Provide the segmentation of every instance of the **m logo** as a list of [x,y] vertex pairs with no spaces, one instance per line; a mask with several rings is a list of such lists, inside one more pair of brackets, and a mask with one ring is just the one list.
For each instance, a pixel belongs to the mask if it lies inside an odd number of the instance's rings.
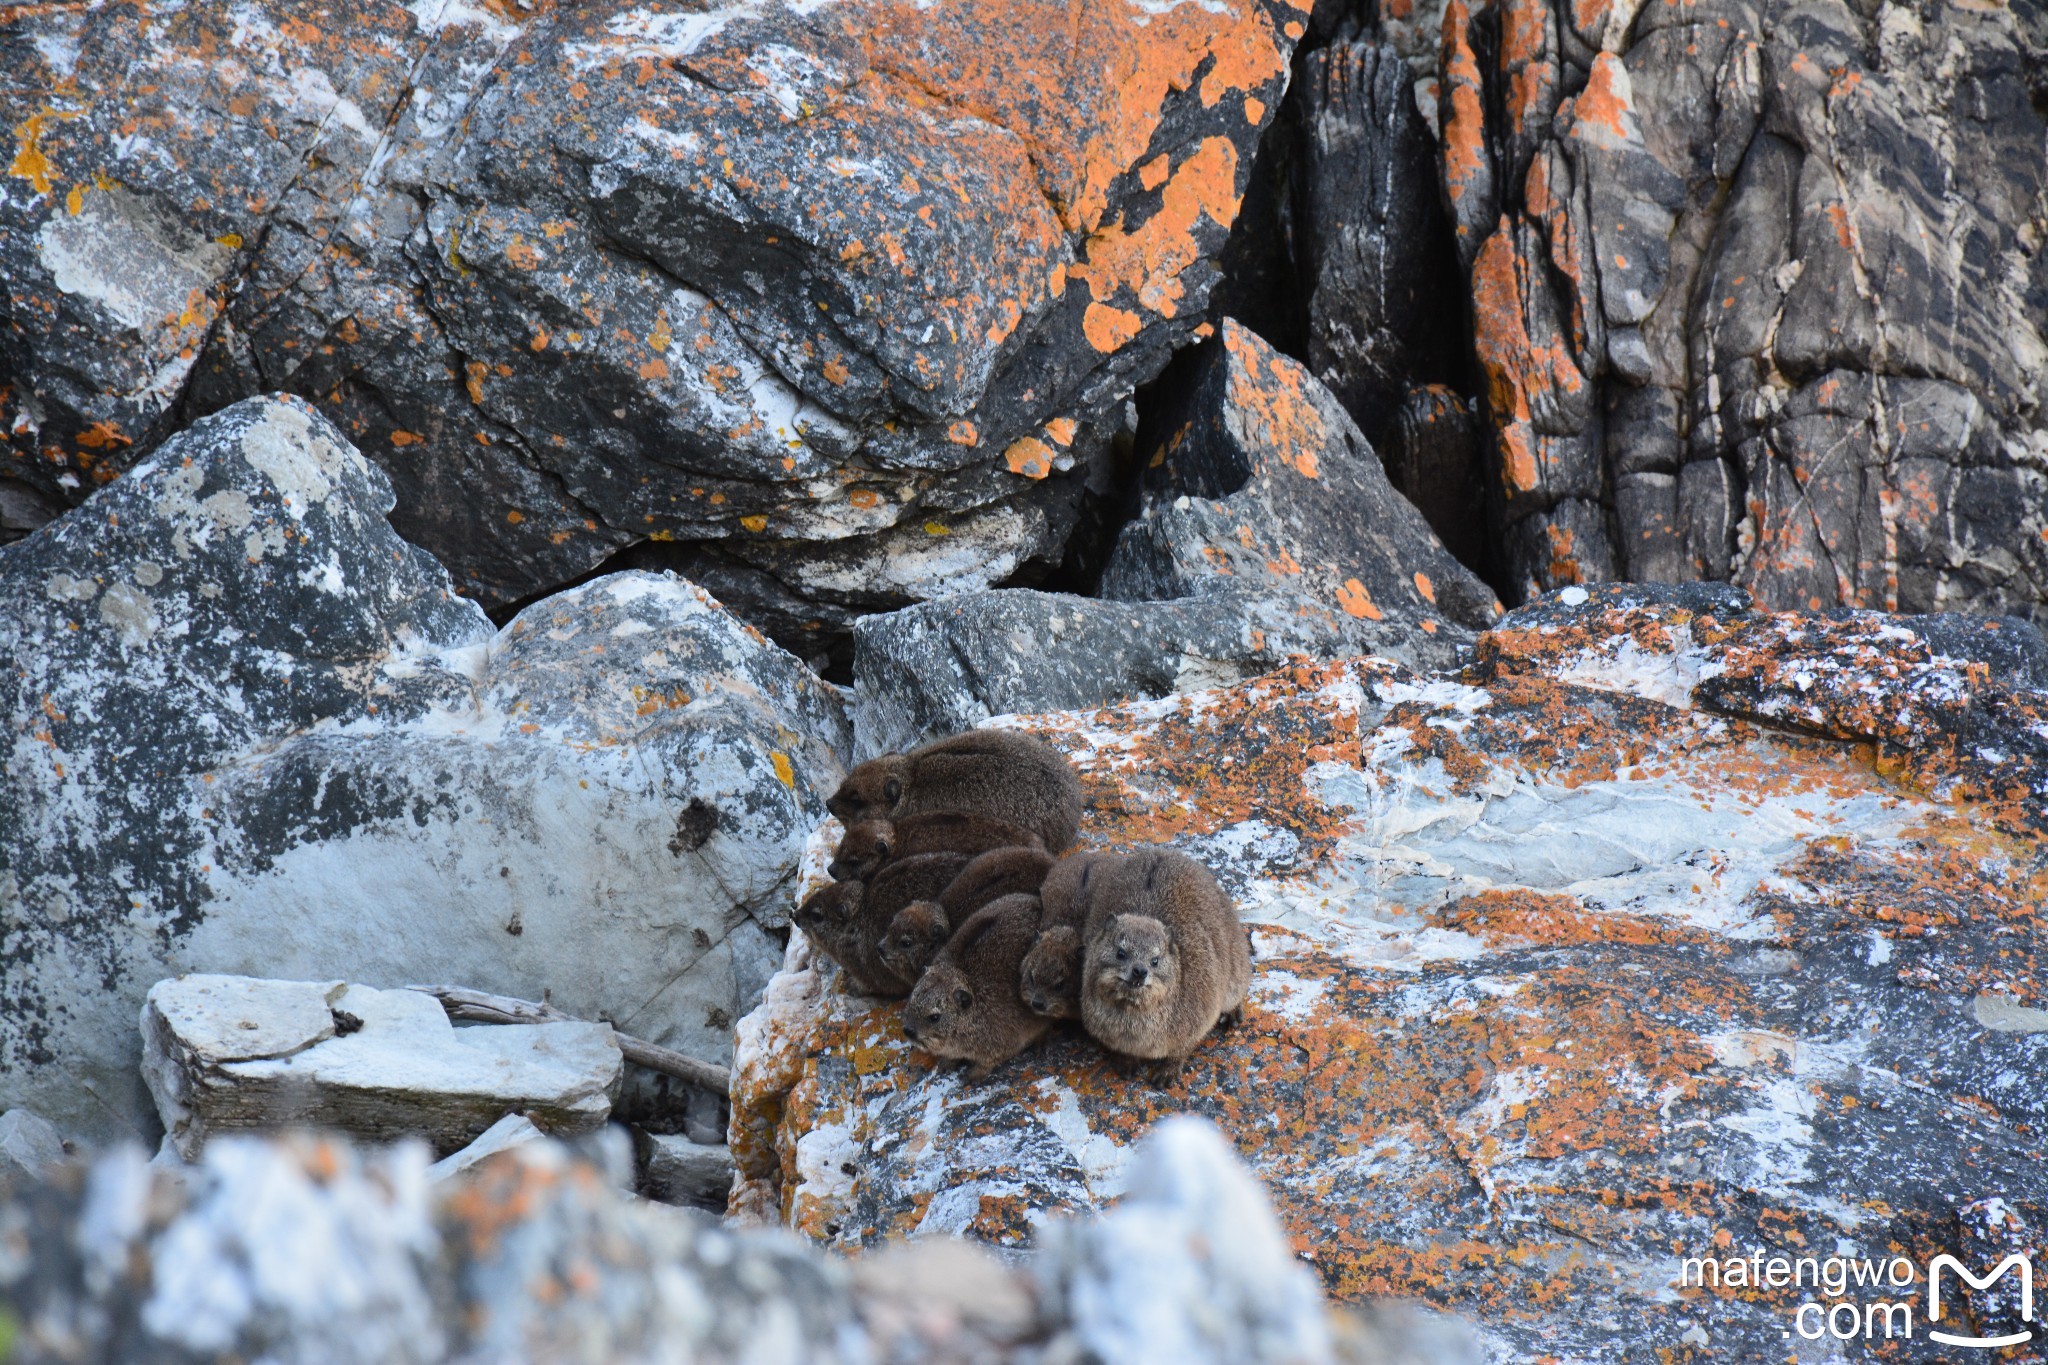
[[2029,1257],[2015,1253],[1999,1263],[1981,1279],[1952,1255],[1937,1255],[1929,1264],[1928,1309],[1929,1337],[1944,1344],[1981,1349],[1993,1349],[2022,1344],[2031,1340],[2034,1334],[2030,1329],[1995,1337],[1961,1336],[1933,1329],[1941,1314],[1941,1278],[1944,1267],[1950,1268],[1974,1290],[1987,1290],[2009,1271],[2018,1268],[2020,1284],[2020,1319],[2024,1322],[2033,1322],[2032,1266]]

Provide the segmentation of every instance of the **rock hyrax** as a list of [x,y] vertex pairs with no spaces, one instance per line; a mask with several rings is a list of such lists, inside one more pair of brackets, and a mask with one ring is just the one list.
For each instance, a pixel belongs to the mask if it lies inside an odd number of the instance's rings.
[[971,855],[1012,847],[1043,849],[1041,838],[1036,832],[997,818],[970,811],[940,810],[907,815],[895,820],[877,818],[858,821],[846,830],[828,870],[834,879],[868,878],[893,859],[933,852],[954,852]]
[[1135,864],[1126,856],[1105,852],[1072,853],[1054,865],[1045,878],[1040,891],[1042,910],[1039,935],[1020,969],[1020,991],[1029,1008],[1051,1019],[1079,1018],[1083,957],[1083,931],[1091,898],[1103,892]]
[[999,898],[974,913],[957,931],[919,979],[904,1007],[903,1030],[913,1043],[941,1058],[967,1061],[969,1081],[980,1081],[996,1066],[1022,1052],[1050,1029],[1051,1021],[1025,1008],[1018,991],[1019,965],[1035,939],[1041,907],[1036,897],[1019,894]]
[[906,754],[886,754],[856,766],[827,804],[830,811],[849,827],[860,821],[941,810],[971,811],[1002,819],[1036,832],[1049,852],[1060,853],[1071,845],[1079,824],[1082,796],[1078,775],[1064,755],[1041,739],[1013,731],[985,728],[924,745]]
[[949,939],[954,925],[963,924],[973,912],[1004,895],[1036,893],[1055,861],[1036,847],[1022,846],[997,849],[972,858],[936,901],[913,901],[897,914],[885,931],[879,949],[883,961],[898,975],[913,982]]
[[1248,940],[1233,905],[1204,866],[1172,849],[1156,849],[1132,856],[1133,871],[1091,896],[1085,928],[1081,1016],[1085,1029],[1104,1046],[1127,1057],[1151,1061],[1155,1080],[1171,1081],[1187,1058],[1224,1015],[1239,1012],[1249,988],[1251,964]]
[[887,866],[866,882],[851,880],[833,882],[813,893],[799,908],[794,918],[812,942],[846,970],[849,985],[859,993],[892,997],[906,994],[915,980],[892,971],[878,949],[888,925],[911,901],[935,899],[971,861],[963,854],[933,853],[902,859]]

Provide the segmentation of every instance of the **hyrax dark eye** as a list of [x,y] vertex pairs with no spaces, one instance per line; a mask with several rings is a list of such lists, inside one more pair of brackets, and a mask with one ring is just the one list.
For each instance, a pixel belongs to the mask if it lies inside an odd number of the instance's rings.
[[1127,961],[1129,957],[1127,949],[1120,947],[1117,950],[1117,957],[1119,961]]

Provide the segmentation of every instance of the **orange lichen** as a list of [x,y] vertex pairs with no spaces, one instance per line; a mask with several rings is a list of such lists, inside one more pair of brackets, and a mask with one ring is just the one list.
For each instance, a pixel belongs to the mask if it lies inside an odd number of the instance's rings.
[[1004,452],[1005,463],[1011,472],[1034,480],[1043,479],[1052,472],[1054,454],[1042,441],[1029,437],[1024,437],[1012,443]]
[[1381,620],[1384,614],[1373,602],[1365,586],[1357,578],[1349,578],[1343,583],[1337,593],[1338,603],[1346,613],[1354,617],[1373,620]]

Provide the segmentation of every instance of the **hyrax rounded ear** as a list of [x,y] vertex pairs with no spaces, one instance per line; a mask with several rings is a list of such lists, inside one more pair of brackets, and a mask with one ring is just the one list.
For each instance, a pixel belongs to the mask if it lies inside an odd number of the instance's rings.
[[891,776],[884,781],[884,798],[887,803],[893,805],[900,800],[902,793],[902,783],[899,777]]
[[963,1010],[971,1008],[973,1003],[973,994],[966,988],[957,986],[954,993],[956,1005]]

